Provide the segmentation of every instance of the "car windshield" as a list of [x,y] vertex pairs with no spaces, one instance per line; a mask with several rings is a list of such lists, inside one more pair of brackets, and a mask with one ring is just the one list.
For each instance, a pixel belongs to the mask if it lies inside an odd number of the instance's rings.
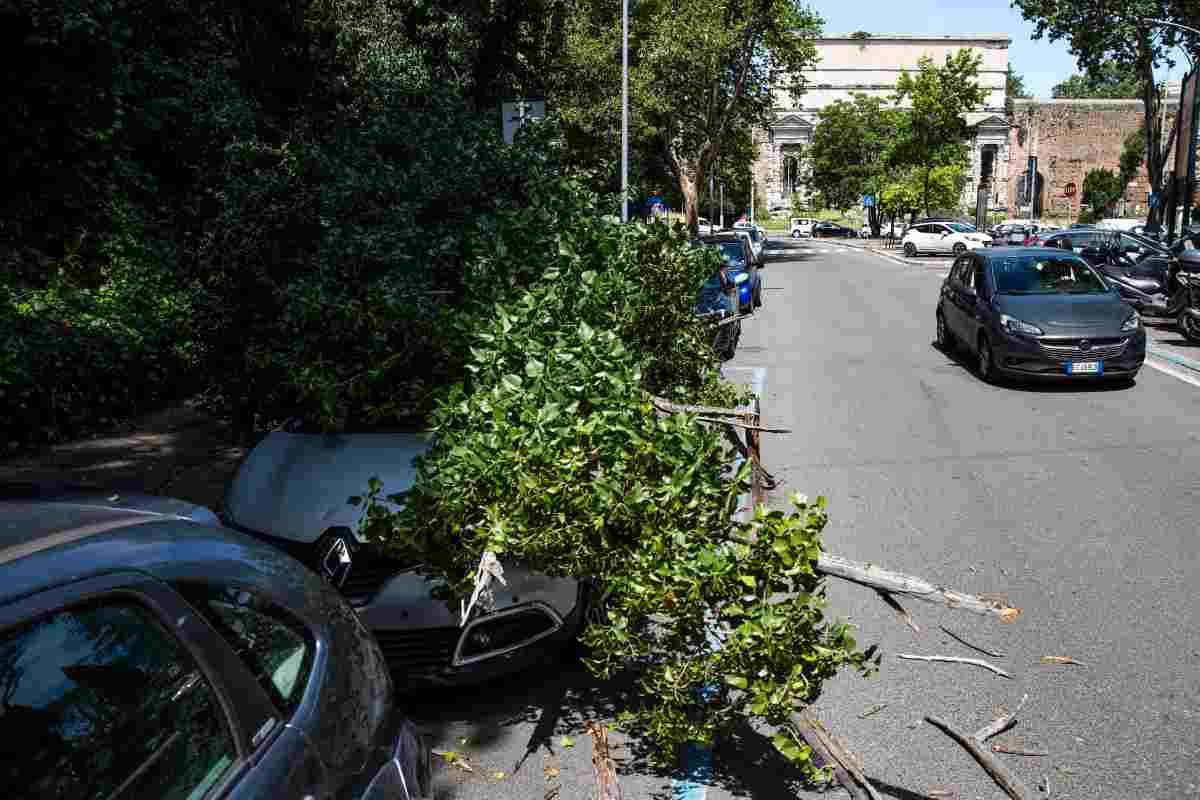
[[719,244],[719,253],[723,263],[729,266],[739,268],[744,267],[744,255],[742,247],[739,242],[723,242]]
[[1106,293],[1108,289],[1096,273],[1081,259],[1037,256],[1029,255],[1001,259],[991,262],[998,293],[1019,295],[1072,294]]
[[947,223],[947,227],[948,227],[955,232],[960,233],[966,233],[975,232],[976,229],[972,226],[962,223],[953,222],[955,223]]

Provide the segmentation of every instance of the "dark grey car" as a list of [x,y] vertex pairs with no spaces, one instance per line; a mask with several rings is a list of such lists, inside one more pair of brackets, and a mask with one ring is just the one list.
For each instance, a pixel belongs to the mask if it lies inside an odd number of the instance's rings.
[[979,374],[986,380],[1019,376],[1077,380],[1089,378],[1133,379],[1145,361],[1146,335],[1138,315],[1082,258],[1068,251],[1045,248],[1004,248],[968,253],[957,259],[942,286],[936,312],[938,344],[948,352],[960,343],[976,356]]
[[11,491],[0,505],[0,727],[0,795],[15,798],[357,798],[364,800],[409,800],[427,793],[429,757],[413,725],[394,709],[392,684],[381,651],[347,603],[322,579],[282,552],[212,523],[210,516],[176,501],[168,512],[161,503],[114,496],[52,500],[15,500]]

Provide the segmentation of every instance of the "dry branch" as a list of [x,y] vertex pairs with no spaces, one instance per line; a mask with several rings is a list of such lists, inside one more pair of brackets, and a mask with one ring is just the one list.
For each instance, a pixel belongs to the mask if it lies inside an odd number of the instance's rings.
[[1004,657],[1003,653],[990,650],[974,645],[944,626],[939,626],[940,629],[951,637],[967,647],[983,654],[993,657],[1000,658]]
[[715,416],[742,417],[752,417],[757,413],[752,409],[741,409],[682,404],[678,404],[657,396],[650,396],[650,400],[653,406],[660,411],[667,413],[688,413]]
[[966,750],[1012,800],[1028,800],[1029,796],[1028,792],[1022,784],[1016,779],[988,753],[984,750],[974,738],[965,736],[951,728],[948,723],[934,716],[926,716],[925,721],[941,730]]
[[791,725],[823,762],[831,767],[835,778],[847,791],[854,800],[880,800],[879,795],[866,777],[861,759],[840,740],[829,731],[809,707],[791,716]]
[[605,726],[590,721],[584,726],[593,739],[592,761],[598,787],[598,800],[623,800],[615,768],[610,753],[608,742],[608,732]]
[[786,429],[768,428],[737,421],[726,419],[720,419],[705,417],[697,417],[697,420],[735,427],[751,431],[770,433],[792,433],[791,429]]
[[998,616],[1001,622],[1012,622],[1022,611],[998,600],[992,600],[948,589],[934,584],[921,578],[888,571],[874,564],[857,562],[837,556],[823,553],[819,556],[817,570],[824,574],[844,579],[894,594],[900,594],[983,615]]
[[995,719],[991,722],[974,733],[972,737],[982,744],[988,739],[1004,731],[1016,724],[1016,718],[1014,714],[1006,714]]
[[1032,751],[1011,747],[1001,744],[996,744],[991,747],[993,752],[1014,755],[1033,757],[1041,757],[1049,755],[1048,752]]
[[942,662],[967,664],[981,667],[989,670],[1002,677],[1013,679],[1011,674],[983,660],[940,655],[930,656],[926,656],[910,654],[897,654],[897,658],[908,660],[917,660],[929,662]]
[[877,593],[884,602],[895,611],[902,622],[912,629],[915,633],[920,634],[921,630],[917,625],[908,611],[901,606],[897,600],[888,592],[884,590],[876,589]]

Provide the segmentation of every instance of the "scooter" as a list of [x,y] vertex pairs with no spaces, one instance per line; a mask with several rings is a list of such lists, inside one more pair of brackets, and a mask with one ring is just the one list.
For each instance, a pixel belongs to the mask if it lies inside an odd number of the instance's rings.
[[1174,316],[1178,311],[1170,303],[1171,287],[1170,268],[1174,258],[1169,251],[1153,248],[1141,258],[1133,258],[1131,253],[1143,251],[1135,245],[1123,248],[1119,239],[1115,238],[1102,246],[1084,248],[1080,255],[1099,271],[1110,285],[1117,289],[1123,299],[1145,316]]
[[1185,250],[1175,260],[1172,270],[1174,291],[1171,297],[1170,305],[1175,311],[1175,316],[1180,333],[1191,343],[1200,344],[1200,250]]

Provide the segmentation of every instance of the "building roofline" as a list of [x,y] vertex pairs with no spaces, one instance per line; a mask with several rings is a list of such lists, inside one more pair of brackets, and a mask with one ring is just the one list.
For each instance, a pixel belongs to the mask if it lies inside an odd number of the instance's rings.
[[868,37],[864,39],[856,36],[852,33],[825,34],[819,37],[817,41],[851,41],[859,43],[878,41],[928,41],[932,42],[979,41],[1002,41],[1011,43],[1014,39],[1006,33],[996,33],[978,34],[974,33],[960,34],[922,34],[900,33],[868,33]]
[[1014,107],[1036,105],[1076,105],[1113,106],[1117,107],[1127,105],[1140,107],[1144,104],[1142,100],[1135,98],[1052,98],[1048,99],[1030,98],[1012,98]]

